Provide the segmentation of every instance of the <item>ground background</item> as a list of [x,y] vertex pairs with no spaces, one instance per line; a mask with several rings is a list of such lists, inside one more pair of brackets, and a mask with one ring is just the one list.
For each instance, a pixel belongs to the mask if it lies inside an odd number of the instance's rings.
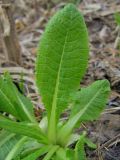
[[58,9],[63,7],[67,2],[71,1],[76,4],[78,8],[83,13],[88,28],[90,39],[90,57],[88,69],[85,77],[82,83],[82,86],[87,85],[91,83],[96,80],[101,79],[107,78],[110,82],[112,90],[108,104],[106,105],[106,109],[97,122],[87,124],[83,124],[83,129],[87,131],[90,138],[98,145],[98,149],[96,151],[85,148],[88,156],[88,160],[120,160],[120,51],[119,47],[120,41],[116,46],[116,40],[120,32],[114,19],[114,13],[120,11],[120,0],[63,0],[12,0],[13,13],[17,32],[22,53],[22,60],[23,64],[20,66],[12,62],[7,62],[5,59],[2,46],[0,42],[0,74],[2,74],[6,69],[10,71],[14,79],[18,81],[20,77],[21,70],[24,74],[24,78],[27,95],[31,97],[36,107],[35,110],[36,116],[40,119],[42,111],[44,110],[40,101],[39,95],[37,94],[36,89],[34,82],[34,68],[37,48],[38,42],[47,22],[50,18]]

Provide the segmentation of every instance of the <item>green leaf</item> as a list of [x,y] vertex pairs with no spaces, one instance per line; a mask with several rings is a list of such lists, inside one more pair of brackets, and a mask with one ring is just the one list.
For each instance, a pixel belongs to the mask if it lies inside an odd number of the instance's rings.
[[88,44],[88,36],[86,26],[83,17],[79,11],[78,11],[74,5],[68,4],[65,8],[60,11],[52,18],[48,24],[40,42],[40,47],[39,45],[36,67],[36,75],[37,85],[39,90],[42,97],[42,100],[47,110],[48,115],[49,129],[49,138],[54,141],[56,134],[56,124],[60,114],[68,106],[70,99],[69,101],[70,94],[79,88],[79,84],[85,72],[88,60],[88,53],[89,49]]
[[0,77],[0,111],[3,111],[11,114],[16,117],[20,120],[27,121],[36,122],[33,110],[33,106],[29,99],[28,99],[25,97],[20,93],[19,92],[16,87],[13,83],[11,78],[9,74],[7,73],[3,76],[5,77]]
[[64,144],[67,142],[65,141],[69,139],[68,138],[76,124],[80,121],[81,122],[92,120],[96,120],[100,114],[101,112],[104,108],[107,101],[110,90],[110,85],[108,81],[106,80],[99,80],[95,82],[90,86],[86,88],[80,89],[82,90],[78,92],[78,95],[76,100],[74,103],[72,111],[72,114],[70,118],[67,123],[63,126],[59,132],[58,136],[58,140],[62,142]]
[[21,149],[23,146],[26,140],[26,137],[21,136],[13,134],[14,133],[10,133],[6,131],[1,131],[0,134],[0,159],[3,160],[12,160],[14,158],[20,153]]
[[29,139],[25,144],[22,150],[20,155],[20,159],[22,159],[26,157],[32,153],[36,151],[42,147],[43,145],[38,142],[37,140],[30,138]]
[[13,158],[14,158],[20,153],[21,149],[22,148],[24,144],[27,139],[27,137],[22,137],[10,151],[5,160],[13,160]]
[[[18,111],[17,107],[16,110],[20,113],[22,113],[20,115],[23,120],[26,121],[26,120],[31,122],[36,123],[36,119],[35,118],[33,109],[33,105],[29,99],[23,95],[19,93],[17,96],[18,100],[17,102],[21,105],[18,106],[20,106]],[[24,118],[23,116],[24,114]]]
[[85,137],[86,133],[83,133],[80,137],[80,138],[75,147],[75,160],[86,160],[86,154],[84,148],[85,141]]
[[48,125],[48,120],[46,116],[42,118],[39,124],[40,127],[44,133],[47,133]]
[[[11,96],[11,91],[13,91],[9,89],[8,85],[5,85],[5,83],[2,77],[0,77],[0,111],[6,112],[11,114],[16,117],[18,117],[17,111],[16,111],[15,107],[8,96],[9,94]],[[8,94],[6,94],[6,90],[7,92]],[[13,97],[13,92],[12,95]]]
[[7,131],[1,130],[0,133],[0,149],[1,147],[1,146],[5,144],[8,140],[14,137],[16,135],[13,133],[11,133]]
[[51,146],[43,146],[43,147],[38,149],[31,153],[27,156],[22,159],[23,160],[35,160],[39,157],[45,154],[50,150]]
[[44,135],[39,126],[33,123],[23,122],[15,122],[6,118],[1,115],[0,116],[0,127],[9,131],[13,133],[17,133],[17,134],[26,136],[36,139],[40,142],[44,143],[48,143],[46,136]]
[[66,152],[66,156],[68,159],[69,160],[74,160],[74,154],[75,154],[73,149],[71,148],[72,149],[67,149]]
[[68,141],[67,146],[69,146],[73,144],[74,143],[79,140],[80,137],[79,134],[74,134],[76,133],[72,134],[71,135],[69,139],[69,143]]
[[19,160],[37,160],[35,159],[49,151],[50,147],[51,146],[43,146],[41,147],[39,143],[36,141],[27,137],[25,137],[11,133],[7,131],[2,130],[0,133],[0,159],[7,160],[14,160],[12,159]]
[[58,160],[68,160],[66,156],[66,152],[65,148],[59,148],[57,152],[56,153],[55,159]]
[[115,20],[118,26],[119,24],[120,26],[120,13],[116,12],[114,15]]
[[85,142],[87,145],[89,147],[93,149],[96,149],[97,145],[96,147],[96,143],[95,145],[89,138],[85,138]]
[[80,89],[82,90],[78,92],[78,96],[73,106],[71,117],[71,118],[79,112],[80,116],[79,120],[82,122],[86,121],[95,120],[97,119],[100,114],[103,110],[105,106],[108,99],[108,98],[110,91],[110,85],[108,81],[106,80],[98,80],[88,87]]
[[83,132],[82,136],[81,134],[79,140],[76,145],[75,148],[75,160],[86,160],[86,155],[84,147],[85,143],[86,144],[91,148],[95,149],[96,147],[96,145],[92,143],[92,141],[90,139],[86,138],[86,132]]
[[51,160],[51,158],[55,153],[58,149],[60,147],[56,145],[53,145],[49,151],[43,159],[44,160]]
[[56,154],[53,159],[54,160],[73,160],[74,158],[74,151],[66,148],[59,148],[56,153]]

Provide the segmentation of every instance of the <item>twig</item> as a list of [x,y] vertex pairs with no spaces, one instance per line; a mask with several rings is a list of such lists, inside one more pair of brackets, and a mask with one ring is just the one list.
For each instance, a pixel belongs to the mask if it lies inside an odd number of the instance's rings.
[[112,143],[115,142],[118,141],[116,142],[120,141],[120,134],[119,134],[117,135],[111,139],[106,142],[97,149],[96,150],[95,152],[104,148],[109,148],[111,145],[112,144],[112,145],[116,143]]
[[16,32],[15,25],[12,12],[11,8],[12,6],[9,2],[12,0],[1,0],[2,4],[0,4],[0,28],[1,38],[3,46],[3,50],[6,57],[6,61],[7,60],[13,61],[20,65],[21,63],[21,51],[19,43]]

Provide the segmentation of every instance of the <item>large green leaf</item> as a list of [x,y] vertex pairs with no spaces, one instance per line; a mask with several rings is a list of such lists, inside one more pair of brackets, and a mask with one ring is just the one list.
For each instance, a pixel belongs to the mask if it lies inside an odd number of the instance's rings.
[[25,137],[11,133],[10,133],[6,131],[1,131],[0,134],[0,159],[3,160],[12,160],[20,153],[21,149],[23,146],[26,140],[26,137]]
[[61,112],[68,106],[70,93],[78,89],[80,81],[83,76],[85,72],[88,60],[88,38],[86,26],[83,17],[79,11],[78,11],[74,5],[68,4],[65,8],[60,11],[52,18],[48,24],[40,42],[40,47],[39,45],[36,67],[36,75],[37,85],[39,90],[42,97],[42,100],[47,110],[49,122],[49,136],[52,140],[55,138],[56,122]]
[[20,120],[25,121],[29,121],[36,122],[35,117],[34,118],[33,106],[29,99],[28,99],[25,97],[20,93],[19,92],[13,83],[11,78],[9,74],[7,73],[2,77],[0,77],[0,111],[3,111],[11,114],[16,117]]
[[106,80],[99,80],[95,82],[90,86],[86,88],[80,89],[82,90],[78,92],[77,98],[74,103],[71,116],[67,123],[63,126],[61,130],[59,131],[58,140],[65,144],[69,134],[70,134],[78,121],[84,122],[85,121],[92,120],[96,120],[100,114],[101,112],[104,108],[107,101],[108,96],[110,91],[110,85],[108,81]]
[[40,128],[37,124],[33,123],[23,122],[15,122],[11,120],[10,120],[5,117],[1,115],[0,116],[0,127],[9,131],[13,133],[17,133],[17,134],[26,136],[36,139],[40,142],[45,143],[47,143],[47,139],[43,132],[42,132]]

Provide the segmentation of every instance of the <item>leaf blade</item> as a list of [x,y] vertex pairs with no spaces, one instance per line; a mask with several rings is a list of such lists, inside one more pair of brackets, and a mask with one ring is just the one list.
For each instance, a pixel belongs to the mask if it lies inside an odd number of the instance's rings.
[[77,143],[75,147],[75,160],[86,160],[86,155],[84,147],[85,141],[85,133],[83,133],[80,137],[78,142]]
[[38,149],[32,153],[31,153],[27,156],[21,159],[24,160],[35,160],[39,157],[42,156],[42,155],[47,153],[51,147],[52,146],[43,146],[42,148]]
[[[0,132],[0,158],[6,160],[6,159],[11,151],[12,151],[13,148],[17,146],[16,145],[21,139],[22,138],[24,137],[8,132],[3,130]],[[21,150],[19,150],[15,152],[14,153],[12,157],[13,158],[15,158],[16,155],[20,153],[18,152]]]
[[9,131],[13,133],[17,133],[17,134],[26,136],[36,139],[41,142],[46,143],[47,143],[47,139],[46,137],[41,130],[40,127],[33,123],[23,122],[15,122],[11,120],[10,120],[5,117],[1,115],[0,116],[0,127]]
[[1,98],[0,105],[0,111],[6,112],[11,114],[16,117],[18,117],[18,115],[16,111],[14,106],[8,97],[3,90],[4,90],[3,87],[4,89],[3,84],[4,83],[2,78],[0,78],[0,100]]
[[86,69],[88,58],[88,37],[85,23],[83,18],[81,14],[76,9],[73,4],[68,5],[54,16],[49,23],[44,34],[43,34],[38,52],[39,53],[37,58],[36,69],[36,80],[38,88],[42,97],[43,102],[47,110],[48,115],[49,127],[49,137],[56,137],[55,133],[57,120],[60,114],[67,106],[69,102],[69,94],[75,90],[79,87],[79,83]]
[[79,91],[78,94],[78,101],[77,99],[73,107],[71,117],[75,115],[76,114],[80,111],[81,115],[80,120],[81,122],[93,120],[96,120],[101,112],[104,108],[108,98],[110,91],[110,84],[108,80],[98,80],[93,83],[88,87],[81,89],[80,93]]
[[59,148],[59,146],[55,145],[53,146],[52,146],[48,153],[46,155],[43,159],[44,160],[50,160],[51,158],[54,154]]
[[6,158],[4,159],[7,160],[11,160],[17,156],[20,152],[20,151],[24,144],[27,139],[27,137],[22,137],[10,151]]
[[110,85],[108,81],[106,80],[99,80],[95,82],[90,86],[88,87],[83,89],[78,93],[79,95],[76,101],[72,110],[72,114],[70,118],[67,123],[63,126],[59,132],[58,137],[58,138],[64,145],[66,142],[66,141],[70,135],[73,129],[76,125],[77,122],[82,122],[90,120],[96,120],[101,112],[104,108],[105,104],[106,104],[107,100],[110,90]]
[[36,122],[33,110],[33,106],[29,99],[25,97],[20,93],[19,92],[15,85],[14,85],[10,76],[9,73],[4,73],[6,74],[2,77],[0,77],[0,100],[1,98],[0,105],[0,111],[4,111],[11,114],[17,118],[18,119],[22,121],[27,121]]

